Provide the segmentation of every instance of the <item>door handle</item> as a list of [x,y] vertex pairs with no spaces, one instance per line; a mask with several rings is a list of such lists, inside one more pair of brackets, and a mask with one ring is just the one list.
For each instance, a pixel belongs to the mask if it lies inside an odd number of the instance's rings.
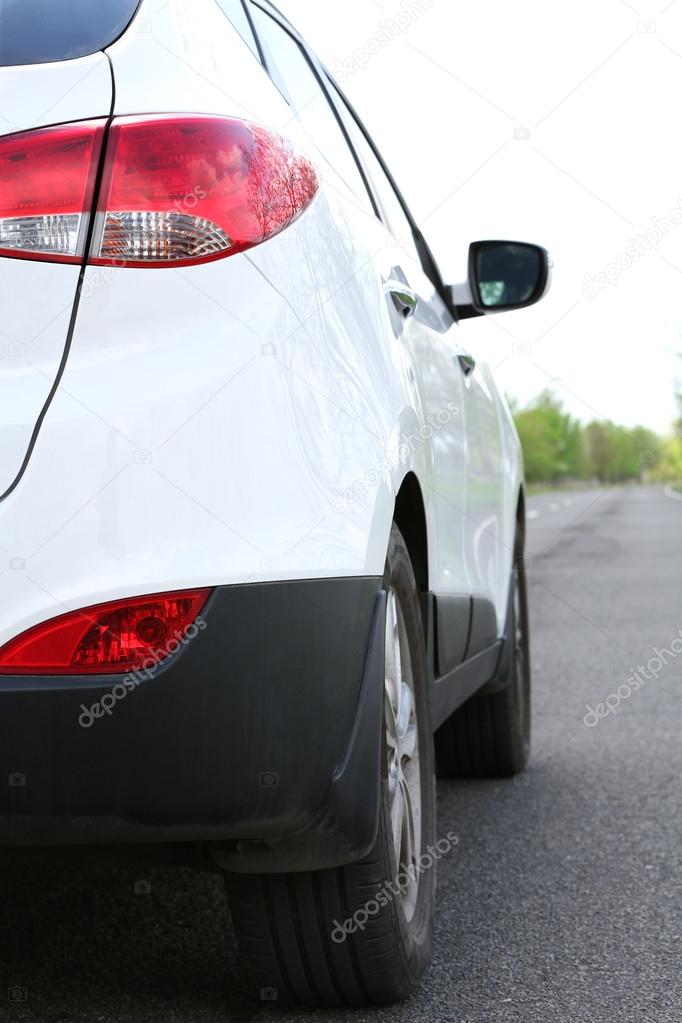
[[474,357],[468,353],[462,352],[457,355],[456,358],[465,377],[470,376],[474,371],[476,364]]
[[390,295],[394,305],[404,318],[408,318],[415,314],[418,303],[418,296],[402,281],[391,279],[385,285],[386,290]]

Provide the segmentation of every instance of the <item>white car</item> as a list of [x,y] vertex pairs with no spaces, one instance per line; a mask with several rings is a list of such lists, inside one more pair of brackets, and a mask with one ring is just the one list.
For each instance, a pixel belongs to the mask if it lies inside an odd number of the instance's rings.
[[267,0],[71,0],[0,0],[0,763],[9,784],[0,786],[0,844],[199,843],[225,874],[234,925],[257,998],[315,1004],[374,1004],[406,997],[425,973],[430,958],[436,863],[458,840],[436,829],[433,774],[508,775],[524,769],[529,739],[528,631],[523,577],[524,493],[521,452],[510,413],[476,351],[476,327],[458,320],[535,303],[549,284],[548,255],[538,246],[494,240],[472,244],[466,284],[449,287],[371,139],[339,89],[298,34]]

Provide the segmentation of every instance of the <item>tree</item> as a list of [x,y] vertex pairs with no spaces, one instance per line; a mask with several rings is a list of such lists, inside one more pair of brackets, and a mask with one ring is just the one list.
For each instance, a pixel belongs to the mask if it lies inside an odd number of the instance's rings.
[[585,430],[588,458],[591,474],[603,482],[611,483],[635,479],[643,481],[647,472],[651,471],[656,464],[660,455],[661,445],[660,438],[652,431],[639,425],[629,430],[606,420],[590,422]]
[[[663,449],[661,440],[654,432],[642,426],[626,428],[607,420],[593,421],[585,427],[564,410],[561,402],[550,390],[545,390],[524,409],[513,406],[515,420],[523,448],[527,480],[532,483],[545,483],[556,484],[569,479],[597,479],[604,483],[611,483],[652,478],[661,460]],[[672,472],[678,448],[673,448],[667,460],[667,471]],[[682,451],[682,439],[678,449]]]
[[543,482],[556,483],[569,478],[580,478],[584,472],[584,445],[580,423],[563,410],[562,402],[549,390],[545,390],[526,408],[516,413],[515,421],[523,449],[527,481],[532,482]]

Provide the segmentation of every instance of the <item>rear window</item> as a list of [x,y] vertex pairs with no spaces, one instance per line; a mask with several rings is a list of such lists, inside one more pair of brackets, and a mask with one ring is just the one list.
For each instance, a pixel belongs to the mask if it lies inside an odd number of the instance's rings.
[[85,56],[102,49],[111,43],[127,28],[141,0],[0,0],[0,67],[58,61]]

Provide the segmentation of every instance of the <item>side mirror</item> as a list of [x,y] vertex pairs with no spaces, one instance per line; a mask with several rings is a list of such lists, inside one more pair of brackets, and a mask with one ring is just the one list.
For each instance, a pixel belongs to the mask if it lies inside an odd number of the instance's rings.
[[460,319],[490,313],[507,311],[527,307],[539,301],[548,290],[551,264],[547,251],[540,246],[528,243],[504,241],[477,241],[470,245],[469,254],[468,277],[466,285],[453,288],[453,299]]

